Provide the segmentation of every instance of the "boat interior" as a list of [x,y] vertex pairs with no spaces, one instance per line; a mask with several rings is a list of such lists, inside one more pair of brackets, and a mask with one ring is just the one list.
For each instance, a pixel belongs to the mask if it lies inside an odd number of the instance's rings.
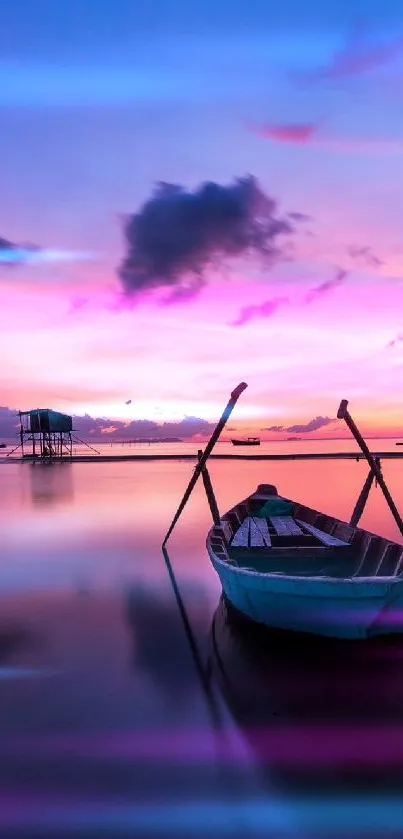
[[[210,544],[217,557],[238,568],[265,574],[272,573],[290,576],[320,576],[340,578],[363,577],[395,577],[402,572],[403,546],[324,514],[278,495],[276,487],[269,485],[259,485],[256,492],[238,504],[221,518],[221,523],[211,530]],[[263,518],[257,514],[269,498],[274,496],[292,504],[292,515],[274,515]]]

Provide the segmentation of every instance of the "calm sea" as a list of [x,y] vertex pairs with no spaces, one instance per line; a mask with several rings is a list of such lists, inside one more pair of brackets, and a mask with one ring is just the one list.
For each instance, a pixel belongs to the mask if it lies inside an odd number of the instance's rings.
[[[403,827],[403,639],[360,642],[307,641],[274,632],[261,634],[239,624],[220,601],[220,586],[204,548],[211,515],[200,482],[168,544],[170,568],[159,547],[195,466],[183,461],[35,464],[2,461],[0,470],[0,835],[35,837],[181,837],[402,836]],[[348,521],[368,470],[362,461],[247,462],[211,461],[210,472],[221,512],[265,482],[276,483],[279,492]],[[379,488],[373,489],[361,525],[392,539],[402,540]],[[262,445],[259,452],[356,450],[350,440]],[[383,473],[399,509],[403,510],[403,461],[384,461]],[[153,445],[154,451],[195,452],[199,446]],[[394,440],[370,441],[372,451],[396,450]],[[179,609],[172,581],[176,584],[186,616]],[[220,444],[216,451],[235,453],[232,445]],[[130,449],[149,452],[143,443]]]

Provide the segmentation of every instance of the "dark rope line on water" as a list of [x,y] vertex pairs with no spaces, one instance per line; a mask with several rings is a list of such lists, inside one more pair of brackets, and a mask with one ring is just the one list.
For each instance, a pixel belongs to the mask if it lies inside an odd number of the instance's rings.
[[[366,459],[362,453],[348,452],[328,452],[324,453],[273,454],[246,455],[236,454],[211,454],[209,460],[263,461],[332,460],[354,460],[358,462]],[[76,455],[59,457],[58,460],[65,460],[71,462],[91,462],[95,463],[106,462],[129,461],[143,462],[152,461],[181,461],[186,462],[198,460],[197,454],[155,454],[149,455],[133,454],[127,455],[123,454],[107,455],[99,454],[98,456],[90,455]],[[398,460],[403,459],[403,452],[372,452],[372,457],[387,460]],[[9,462],[19,463],[29,461],[30,457],[13,457]],[[14,452],[10,452],[3,457],[8,457]]]
[[162,551],[175,597],[182,620],[186,636],[188,641],[195,667],[197,671],[204,695],[205,695],[210,712],[214,722],[215,727],[220,728],[223,726],[222,716],[212,690],[208,673],[205,668],[202,661],[202,657],[195,637],[190,622],[175,576],[169,556],[166,548],[163,546]]

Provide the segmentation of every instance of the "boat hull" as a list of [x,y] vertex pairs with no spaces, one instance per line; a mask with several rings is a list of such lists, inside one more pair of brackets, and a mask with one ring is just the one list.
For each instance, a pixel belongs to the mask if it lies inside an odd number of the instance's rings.
[[361,580],[353,579],[288,578],[284,575],[258,574],[241,569],[235,569],[223,560],[219,559],[208,544],[210,559],[220,579],[223,591],[230,604],[244,616],[255,623],[269,627],[344,639],[363,639],[377,635],[403,633],[403,581],[391,578]]

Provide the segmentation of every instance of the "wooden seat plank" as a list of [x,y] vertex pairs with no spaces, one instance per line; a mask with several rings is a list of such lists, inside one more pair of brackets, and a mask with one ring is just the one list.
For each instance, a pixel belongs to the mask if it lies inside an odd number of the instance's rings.
[[301,529],[295,521],[292,516],[270,516],[269,518],[278,536],[299,536],[303,535],[303,531]]
[[263,539],[263,545],[270,547],[271,545],[271,539],[266,519],[259,518],[255,518],[251,517],[255,525],[260,532]]
[[258,526],[256,521],[251,516],[250,521],[250,543],[251,547],[265,547],[265,542],[262,533]]
[[320,541],[327,546],[332,547],[345,547],[349,545],[349,542],[347,542],[323,531],[306,522],[297,519],[297,522],[306,530],[314,536]]
[[242,523],[234,535],[231,544],[232,547],[249,547],[249,540],[250,520],[248,516]]

